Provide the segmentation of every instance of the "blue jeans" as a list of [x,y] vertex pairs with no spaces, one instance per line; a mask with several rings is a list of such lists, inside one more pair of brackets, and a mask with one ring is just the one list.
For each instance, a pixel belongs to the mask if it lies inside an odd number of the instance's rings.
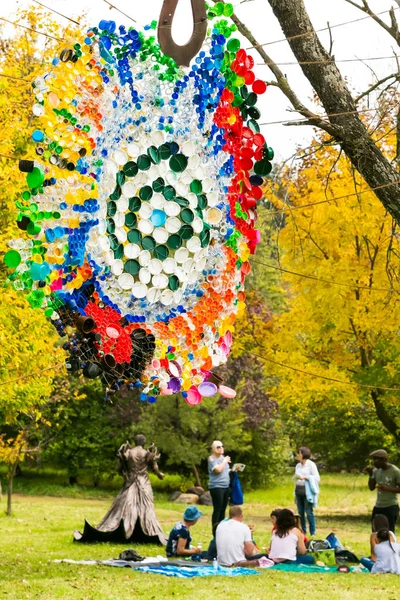
[[296,494],[296,502],[298,510],[300,517],[302,529],[306,533],[307,529],[306,522],[306,515],[309,523],[310,534],[315,536],[316,528],[316,524],[315,517],[313,511],[313,505],[307,500],[306,496],[300,496]]
[[295,561],[284,561],[293,564],[299,564],[310,565],[315,563],[315,561],[314,557],[310,554],[307,554],[303,555],[297,555],[297,557]]
[[362,557],[360,560],[360,563],[370,571],[371,571],[372,567],[373,567],[374,563],[371,559],[366,557]]

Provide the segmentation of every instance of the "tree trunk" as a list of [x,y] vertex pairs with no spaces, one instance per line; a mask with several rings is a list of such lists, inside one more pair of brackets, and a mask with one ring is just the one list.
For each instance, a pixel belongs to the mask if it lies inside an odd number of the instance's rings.
[[195,478],[195,485],[199,487],[202,487],[197,467],[193,464],[192,466]]
[[17,463],[10,465],[8,470],[7,501],[7,508],[6,512],[7,516],[12,516],[12,501],[13,485],[13,481],[16,471],[18,463]]
[[378,391],[372,390],[371,394],[375,407],[377,416],[389,433],[393,435],[397,442],[400,442],[400,431],[398,425],[388,412],[383,404],[380,399]]
[[392,215],[396,222],[400,224],[400,185],[393,182],[400,181],[400,175],[385,157],[373,141],[357,113],[357,108],[344,79],[334,61],[321,44],[313,27],[304,4],[303,0],[268,0],[296,58],[301,63],[315,63],[313,64],[300,64],[303,72],[317,94],[327,114],[348,113],[328,117],[335,131],[334,135],[353,165],[363,177],[370,187],[377,188],[375,193],[387,211]]

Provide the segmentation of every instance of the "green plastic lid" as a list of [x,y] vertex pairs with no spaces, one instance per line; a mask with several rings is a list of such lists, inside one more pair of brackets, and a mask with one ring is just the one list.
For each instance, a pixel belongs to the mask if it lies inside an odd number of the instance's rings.
[[178,234],[182,239],[183,240],[190,240],[193,235],[193,230],[192,226],[188,224],[184,224],[180,229],[178,233]]
[[142,235],[140,231],[136,229],[132,229],[128,232],[127,237],[129,242],[132,243],[140,243],[142,239]]
[[186,156],[182,154],[177,154],[173,156],[172,156],[169,161],[169,165],[172,171],[175,172],[182,172],[186,169],[188,162],[188,160]]
[[161,158],[159,150],[155,146],[151,146],[147,149],[147,153],[149,157],[153,164],[159,164],[161,160]]
[[152,250],[156,247],[156,243],[153,237],[149,236],[146,236],[142,238],[142,245],[143,249],[151,251]]
[[133,197],[129,199],[129,209],[133,212],[137,212],[140,210],[141,206],[141,201],[139,197]]
[[165,245],[159,245],[155,247],[154,252],[154,256],[158,259],[163,261],[164,260],[169,256],[169,250],[167,246]]
[[166,200],[171,200],[175,199],[176,195],[176,191],[174,187],[167,185],[169,186],[165,186],[162,193],[163,195]]
[[132,275],[137,275],[140,269],[140,266],[138,261],[131,259],[124,264],[124,271]]
[[107,216],[112,217],[116,214],[117,207],[115,202],[113,201],[111,201],[107,203]]
[[130,228],[132,228],[136,227],[137,223],[137,217],[135,213],[130,212],[125,215],[125,225]]
[[162,177],[158,177],[152,184],[152,189],[153,187],[154,192],[158,193],[162,193],[165,183],[164,179]]
[[127,177],[133,177],[137,175],[138,171],[138,167],[137,163],[133,161],[128,161],[123,167],[123,171]]
[[169,275],[168,282],[169,280],[168,286],[172,291],[176,291],[179,287],[179,280],[177,276],[175,275],[171,275],[170,277]]
[[140,189],[139,194],[140,199],[147,201],[151,199],[153,195],[153,191],[152,187],[148,186],[145,186]]
[[191,209],[189,208],[184,208],[181,212],[181,218],[184,223],[188,223],[187,224],[192,222],[194,218],[194,215]]
[[147,154],[143,154],[138,157],[137,161],[137,165],[139,169],[145,171],[149,169],[151,165],[151,161],[148,155]]
[[166,160],[170,158],[172,153],[171,150],[170,146],[166,144],[162,144],[159,148],[158,151],[159,149],[160,156],[162,160]]
[[193,180],[190,184],[190,191],[194,193],[195,194],[200,194],[202,191],[202,182],[199,180]]
[[21,257],[19,253],[15,250],[9,250],[4,256],[4,261],[6,265],[10,268],[16,268],[21,262]]
[[179,249],[182,245],[182,241],[181,237],[177,234],[170,235],[167,241],[167,244],[169,248],[175,250]]

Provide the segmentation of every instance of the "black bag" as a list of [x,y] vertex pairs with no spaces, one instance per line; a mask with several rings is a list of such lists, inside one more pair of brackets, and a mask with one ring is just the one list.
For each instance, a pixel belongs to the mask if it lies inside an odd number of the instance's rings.
[[336,551],[335,555],[338,562],[341,563],[349,562],[352,563],[358,563],[360,562],[358,558],[351,551],[347,550],[338,550],[340,551]]
[[295,491],[296,496],[305,497],[306,493],[306,489],[305,480],[299,480],[296,482]]
[[140,556],[134,549],[127,549],[120,553],[119,558],[121,560],[137,562],[143,561],[145,557]]

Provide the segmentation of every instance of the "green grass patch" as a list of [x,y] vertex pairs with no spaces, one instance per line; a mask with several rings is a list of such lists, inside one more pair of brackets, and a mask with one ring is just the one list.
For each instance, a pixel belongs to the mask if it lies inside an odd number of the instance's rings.
[[[0,503],[0,537],[1,543],[0,580],[0,596],[12,600],[32,599],[51,600],[59,598],[75,600],[118,600],[129,598],[156,600],[165,598],[207,600],[213,599],[236,600],[279,599],[286,600],[307,600],[318,598],[341,600],[353,599],[370,600],[378,598],[395,599],[399,597],[399,577],[388,575],[375,576],[362,574],[294,574],[264,571],[259,576],[251,577],[183,580],[135,572],[129,569],[61,564],[52,563],[53,559],[104,559],[118,556],[125,546],[102,544],[89,546],[77,544],[72,541],[73,530],[82,528],[85,517],[91,524],[96,524],[104,515],[114,494],[112,490],[90,490],[85,487],[72,486],[80,497],[61,497],[61,492],[69,489],[61,475],[59,481],[53,473],[53,482],[38,477],[18,478],[15,485],[19,489],[24,488],[27,495],[17,494],[14,499],[14,517],[5,517],[5,496]],[[375,495],[367,490],[365,476],[341,475],[324,475],[320,507],[317,512],[318,537],[325,538],[333,529],[341,541],[358,556],[368,554],[369,518]],[[255,539],[262,548],[269,542],[271,527],[269,516],[272,509],[278,506],[293,507],[293,483],[286,478],[279,487],[245,494],[245,521],[256,523]],[[167,493],[155,493],[157,514],[163,529],[167,532],[181,516],[182,507],[167,501]],[[204,547],[211,536],[211,508],[204,506],[204,516],[193,529],[194,542],[202,542]],[[137,546],[137,552],[149,556],[164,552],[159,547]],[[104,498],[89,496],[93,492],[103,494]],[[33,490],[40,492],[47,495],[33,495]]]

